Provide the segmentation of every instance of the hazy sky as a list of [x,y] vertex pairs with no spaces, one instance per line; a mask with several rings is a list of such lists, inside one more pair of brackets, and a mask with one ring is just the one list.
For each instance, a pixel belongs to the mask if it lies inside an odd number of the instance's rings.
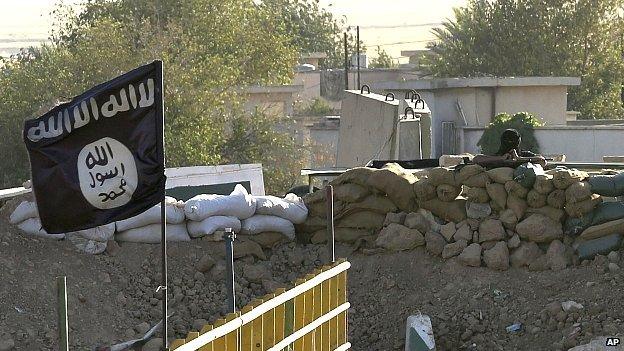
[[[430,31],[432,25],[452,16],[452,8],[464,5],[466,0],[391,0],[381,1],[359,0],[320,0],[320,4],[327,8],[339,18],[346,18],[348,25],[352,26],[359,25],[361,38],[369,49],[369,56],[373,56],[377,45],[380,45],[394,57],[400,56],[400,50],[423,48],[426,40],[432,38]],[[34,45],[47,38],[53,20],[49,14],[57,0],[0,0],[0,55],[14,51],[21,46]],[[65,0],[65,3],[79,3],[81,0]]]

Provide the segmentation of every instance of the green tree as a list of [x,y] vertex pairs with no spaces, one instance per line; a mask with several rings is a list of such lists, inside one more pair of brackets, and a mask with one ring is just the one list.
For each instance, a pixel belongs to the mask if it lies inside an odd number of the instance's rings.
[[527,150],[539,153],[539,144],[534,133],[534,128],[544,125],[538,118],[531,114],[526,112],[520,112],[513,115],[502,113],[496,116],[492,122],[488,125],[477,144],[481,149],[484,154],[493,155],[500,149],[500,138],[503,132],[507,129],[515,129],[521,134],[521,140],[520,149]]
[[[235,160],[262,162],[269,173],[284,172],[292,175],[299,170],[283,168],[277,155],[283,151],[288,156],[297,155],[295,144],[290,136],[268,127],[280,124],[277,117],[257,116],[262,138],[255,138],[260,142],[272,141],[264,145],[265,152],[259,153],[250,149],[246,157],[239,156],[247,149],[238,149],[234,157],[224,145],[233,144],[238,134],[230,132],[251,117],[242,110],[243,96],[239,87],[256,84],[281,84],[290,82],[298,54],[288,38],[276,29],[281,25],[264,8],[255,6],[252,0],[234,1],[206,0],[160,0],[158,9],[150,0],[122,0],[92,1],[86,3],[81,13],[76,14],[66,8],[59,8],[56,13],[58,25],[53,29],[53,43],[37,48],[31,48],[0,63],[0,150],[6,166],[0,169],[0,186],[12,186],[29,177],[28,157],[21,139],[22,120],[36,116],[41,107],[59,98],[69,98],[99,83],[156,58],[163,59],[165,67],[166,141],[168,167],[226,163]],[[269,188],[269,191],[281,192],[281,188]]]
[[428,64],[433,74],[440,76],[578,76],[582,78],[581,87],[572,87],[568,98],[569,108],[580,111],[584,118],[616,118],[624,112],[620,97],[624,67],[622,60],[622,36],[623,22],[620,16],[624,0],[552,0],[548,1],[536,0],[469,0],[465,7],[454,9],[455,18],[445,22],[441,28],[433,29],[438,40],[428,45],[433,53]]
[[[290,39],[290,43],[302,53],[325,52],[329,56],[320,64],[324,68],[339,68],[344,66],[344,52],[343,29],[346,23],[343,19],[339,20],[334,17],[332,13],[321,7],[318,0],[263,0],[261,6],[274,15],[276,22],[281,24],[280,28],[286,36]],[[348,35],[347,40],[349,53],[356,53],[356,39],[352,28],[347,28]],[[365,47],[360,41],[360,50],[365,53]]]
[[377,57],[371,60],[370,67],[373,68],[391,68],[396,66],[390,55],[384,50],[379,46],[378,45],[376,52],[377,53]]

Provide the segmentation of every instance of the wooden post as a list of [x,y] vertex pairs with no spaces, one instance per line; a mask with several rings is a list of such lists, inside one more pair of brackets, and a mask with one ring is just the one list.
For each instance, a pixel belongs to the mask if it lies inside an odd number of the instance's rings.
[[56,277],[57,286],[58,316],[59,347],[59,351],[69,351],[68,334],[68,326],[67,303],[66,276]]

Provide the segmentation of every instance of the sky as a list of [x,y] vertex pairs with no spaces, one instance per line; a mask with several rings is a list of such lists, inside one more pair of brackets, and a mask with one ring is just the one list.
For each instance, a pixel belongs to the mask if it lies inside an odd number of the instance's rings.
[[[382,1],[360,0],[319,0],[322,7],[326,8],[338,18],[345,18],[348,26],[360,25],[360,37],[367,47],[369,56],[374,58],[377,45],[388,52],[391,56],[405,62],[407,58],[400,58],[400,50],[420,49],[425,47],[426,41],[432,38],[431,28],[446,19],[452,17],[452,8],[464,5],[467,0],[390,0]],[[0,0],[0,55],[6,55],[14,52],[25,46],[36,45],[46,40],[54,20],[50,14],[58,0]],[[81,0],[64,0],[65,3],[76,4]]]

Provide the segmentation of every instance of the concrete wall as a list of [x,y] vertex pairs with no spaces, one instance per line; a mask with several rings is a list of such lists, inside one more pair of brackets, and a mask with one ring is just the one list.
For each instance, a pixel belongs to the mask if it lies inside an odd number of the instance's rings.
[[247,99],[244,106],[245,110],[252,112],[257,109],[278,115],[292,115],[293,111],[294,97],[292,92],[267,92],[265,93],[251,93],[247,94]]
[[518,86],[516,87],[496,87],[496,115],[503,112],[512,113],[523,111],[530,112],[543,119],[546,125],[566,125],[567,97],[567,86]]
[[349,167],[362,166],[373,159],[392,159],[395,140],[393,131],[398,119],[398,100],[384,102],[385,96],[372,93],[362,95],[357,91],[346,91],[341,112],[340,129],[340,137],[338,145],[337,161],[336,166],[341,167]]
[[[539,144],[541,153],[546,155],[565,154],[567,161],[574,162],[602,162],[603,156],[620,155],[624,155],[624,143],[620,142],[624,139],[624,126],[560,126],[556,127],[541,127],[536,129],[535,134]],[[462,149],[460,151],[475,154],[481,152],[476,145],[483,132],[484,128],[463,128],[458,130],[459,144]]]
[[320,97],[321,71],[312,71],[310,72],[300,72],[296,73],[293,82],[294,85],[303,85],[303,90],[296,95],[296,101],[305,104],[315,99]]

